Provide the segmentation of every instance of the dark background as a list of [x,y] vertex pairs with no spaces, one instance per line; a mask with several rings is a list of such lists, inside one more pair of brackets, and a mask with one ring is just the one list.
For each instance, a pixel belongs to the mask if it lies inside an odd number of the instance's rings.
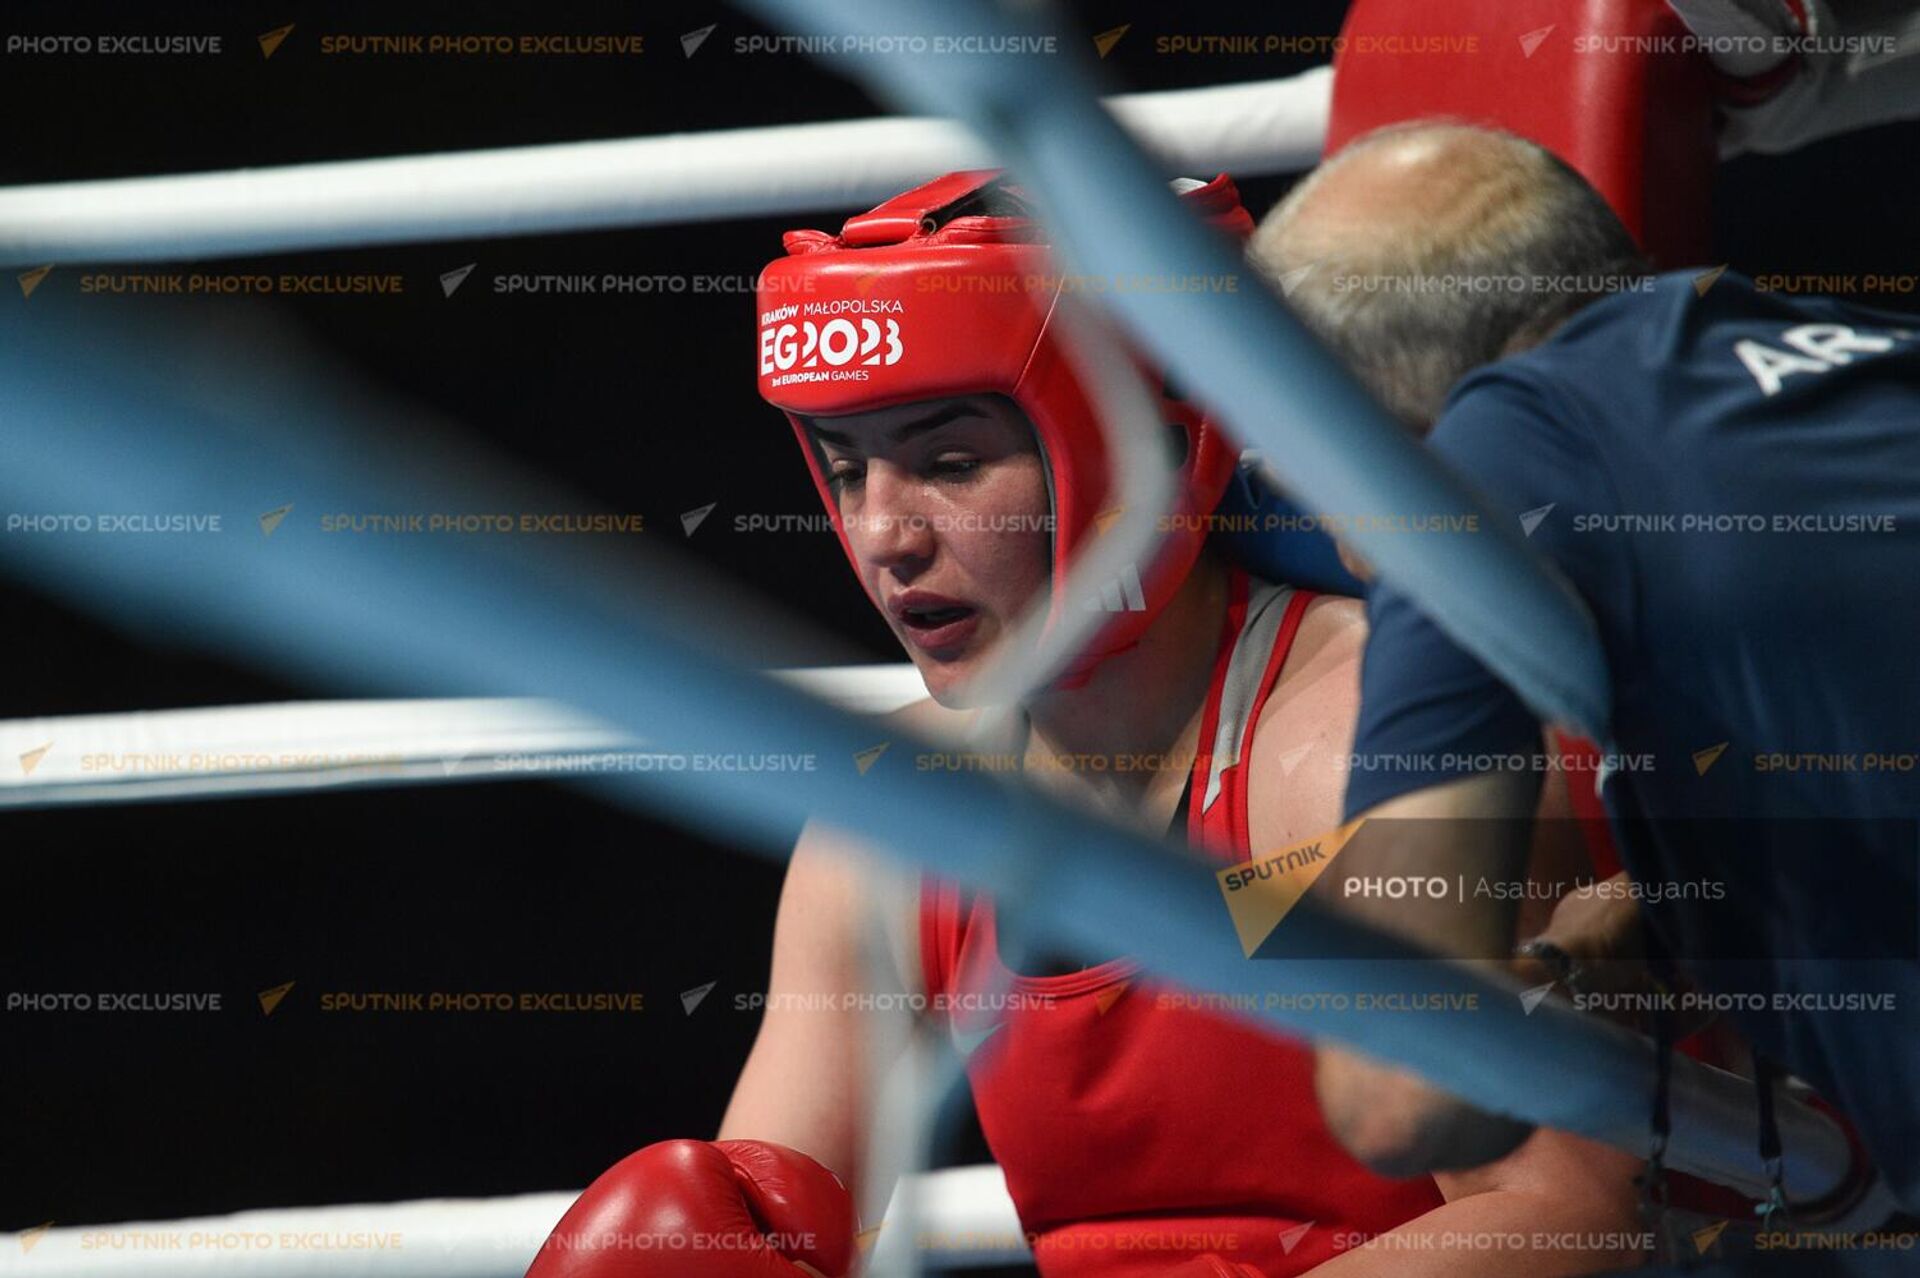
[[[630,1149],[667,1136],[712,1134],[757,1023],[733,998],[764,987],[780,868],[545,783],[522,783],[0,815],[0,990],[221,992],[218,1014],[0,1013],[0,1228],[164,1218],[264,1207],[576,1188]],[[178,5],[164,18],[108,6],[11,4],[0,37],[16,32],[222,34],[227,48],[216,57],[0,56],[0,183],[213,169],[868,116],[878,109],[863,93],[799,58],[737,55],[732,38],[764,29],[717,5],[572,4]],[[499,296],[490,280],[507,273],[753,273],[790,225],[836,225],[843,211],[624,232],[421,245],[210,264],[206,269],[402,274],[404,296],[199,300],[210,314],[270,313],[380,388],[462,422],[493,449],[613,510],[639,512],[678,552],[752,587],[874,660],[895,658],[829,536],[735,533],[728,511],[812,513],[818,507],[783,424],[753,393],[749,299],[738,295],[603,298]],[[1913,130],[1889,127],[1778,159],[1743,159],[1720,171],[1715,257],[1747,272],[1913,272]],[[0,585],[0,717],[230,704],[331,694],[175,646],[165,634],[113,631],[37,593]],[[1135,24],[1102,67],[1116,88],[1157,89],[1289,75],[1307,58],[1156,55],[1156,33],[1336,32],[1344,4],[1294,0],[1254,18],[1240,5],[1070,4],[1073,26],[1087,33]],[[644,33],[648,52],[639,57],[323,57],[322,33]],[[430,990],[643,992],[641,1015],[325,1013],[323,993]],[[1256,215],[1285,191],[1285,179],[1242,183]],[[681,537],[678,512],[718,501],[700,536]],[[695,59],[681,56],[679,32],[720,23]],[[42,288],[75,291],[85,263],[61,263]],[[254,37],[290,22],[296,29],[269,61]],[[476,272],[452,299],[436,277],[472,261]],[[711,980],[717,988],[691,1017],[677,994]],[[255,995],[290,980],[295,986],[270,1017]],[[0,280],[0,307],[31,304]]]

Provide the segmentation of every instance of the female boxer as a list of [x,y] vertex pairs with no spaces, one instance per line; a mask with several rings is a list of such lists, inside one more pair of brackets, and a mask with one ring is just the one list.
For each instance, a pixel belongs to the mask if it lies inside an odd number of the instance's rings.
[[[1635,1261],[1630,1158],[1560,1134],[1537,1132],[1515,1154],[1475,1171],[1397,1182],[1368,1173],[1333,1141],[1315,1104],[1310,1052],[1141,978],[1122,952],[1093,966],[1024,953],[999,938],[997,903],[930,881],[921,892],[901,973],[964,1053],[981,1123],[1047,1278],[1163,1278],[1167,1275],[1576,1274]],[[839,235],[796,230],[762,280],[758,355],[761,394],[787,413],[858,580],[923,676],[931,699],[901,716],[921,734],[960,741],[981,719],[966,690],[1037,597],[1058,617],[1063,579],[1113,512],[1107,437],[1051,326],[1061,282],[1019,194],[991,173],[957,173],[922,186],[848,221]],[[1233,472],[1237,452],[1198,407],[1161,388],[1178,497],[1155,557],[1112,585],[1113,612],[1067,675],[1020,706],[1011,738],[967,745],[986,760],[1017,759],[1031,778],[1233,863],[1336,827],[1356,710],[1364,618],[1359,605],[1256,580],[1204,553],[1205,525]],[[848,1183],[858,1183],[872,1088],[867,1072],[868,1013],[837,1005],[867,987],[857,930],[875,895],[848,840],[811,827],[796,850],[776,928],[770,1007],[716,1143],[677,1141],[638,1152],[596,1182],[555,1233],[534,1274],[843,1274],[854,1264]],[[594,1233],[732,1237],[739,1245],[708,1269],[677,1255],[591,1247]],[[1252,225],[1225,177],[1184,186],[1184,203],[1222,231],[1244,237]],[[1562,1246],[1510,1245],[1553,1234]]]

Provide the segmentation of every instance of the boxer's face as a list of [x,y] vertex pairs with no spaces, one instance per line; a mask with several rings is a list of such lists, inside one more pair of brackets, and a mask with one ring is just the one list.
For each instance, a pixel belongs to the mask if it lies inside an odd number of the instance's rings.
[[988,653],[1050,582],[1050,499],[1044,464],[1030,427],[1017,407],[1000,396],[980,396],[926,401],[856,415],[813,419],[809,424],[819,447],[863,582],[924,678],[930,694],[945,705],[959,704],[953,692],[981,668]]

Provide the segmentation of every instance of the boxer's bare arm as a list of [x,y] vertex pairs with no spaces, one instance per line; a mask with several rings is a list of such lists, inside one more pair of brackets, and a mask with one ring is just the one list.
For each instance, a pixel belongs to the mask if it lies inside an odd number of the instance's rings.
[[[1477,1168],[1433,1175],[1447,1203],[1314,1270],[1314,1278],[1449,1278],[1464,1272],[1476,1278],[1546,1278],[1631,1267],[1640,1263],[1642,1234],[1634,1176],[1643,1168],[1640,1160],[1608,1146],[1559,1131],[1538,1128],[1509,1155]],[[1565,885],[1592,876],[1593,864],[1573,823],[1565,772],[1551,772],[1544,783],[1528,874],[1537,881]],[[1508,1238],[1526,1237],[1528,1247],[1471,1251],[1464,1259],[1459,1248],[1438,1245],[1441,1241],[1474,1236]],[[1551,915],[1551,901],[1543,898],[1521,908],[1522,935],[1534,935]]]
[[[1256,850],[1268,850],[1336,828],[1340,822],[1360,703],[1360,671],[1367,634],[1364,605],[1356,600],[1323,596],[1308,608],[1289,659],[1262,713],[1250,767],[1250,825]],[[1511,878],[1528,865],[1531,851],[1538,866],[1559,873],[1571,867],[1565,838],[1532,844],[1523,819],[1536,813],[1543,820],[1572,816],[1561,774],[1554,773],[1543,791],[1528,776],[1518,775],[1510,785],[1480,784],[1497,778],[1474,778],[1450,794],[1451,786],[1416,792],[1364,814],[1368,817],[1508,817],[1513,846],[1488,855],[1486,863],[1502,862]],[[1384,928],[1414,935],[1434,935],[1428,922],[1410,915],[1408,900],[1371,902],[1372,920]],[[1495,901],[1492,913],[1470,913],[1469,928],[1476,933],[1504,932],[1487,952],[1505,956],[1512,929],[1512,907]],[[1339,855],[1322,877],[1367,860],[1369,844],[1363,838]],[[1454,859],[1479,865],[1475,840],[1464,839]],[[1384,844],[1370,855],[1391,856],[1392,849]],[[1370,908],[1355,900],[1351,908],[1364,914]]]
[[[768,999],[762,1026],[733,1094],[720,1131],[721,1139],[754,1139],[783,1144],[807,1154],[835,1171],[862,1202],[862,1159],[867,1147],[873,1043],[899,1040],[903,1025],[880,1025],[880,1017],[904,1017],[910,1014],[848,1005],[852,995],[922,993],[914,876],[903,876],[839,831],[810,824],[797,842],[778,907]],[[884,718],[885,724],[937,740],[960,730],[966,719],[924,700]]]
[[[1337,827],[1359,705],[1359,674],[1366,633],[1363,607],[1354,600],[1321,599],[1309,608],[1289,660],[1262,715],[1250,764],[1250,824],[1255,850],[1273,850]],[[1317,1083],[1330,1126],[1354,1155],[1390,1174],[1416,1175],[1438,1166],[1475,1166],[1509,1154],[1529,1131],[1520,1125],[1480,1126],[1476,1111],[1447,1109],[1436,1102],[1447,1099],[1412,1076],[1326,1044],[1317,1049]],[[1313,891],[1323,905],[1348,910],[1361,902],[1342,900],[1342,874],[1432,874],[1415,850],[1386,844],[1351,862],[1360,848],[1358,839],[1348,844],[1322,874]],[[1382,929],[1417,935],[1426,921],[1412,914],[1415,901],[1367,901],[1357,912]],[[1428,1145],[1412,1146],[1416,1137],[1441,1146],[1454,1161],[1427,1162]],[[1510,929],[1497,951],[1503,955],[1511,944],[1511,905],[1504,916],[1483,930]],[[1464,1133],[1446,1124],[1463,1113],[1469,1121]],[[1525,866],[1524,835],[1511,873]],[[1481,803],[1471,796],[1463,810],[1480,811]]]
[[858,1195],[865,1132],[868,1017],[872,1013],[848,1008],[848,998],[872,984],[860,958],[859,937],[863,907],[860,861],[833,833],[809,826],[797,844],[783,890],[775,928],[772,968],[764,1019],[721,1126],[719,1138],[767,1140],[806,1153],[834,1171]]
[[1643,1164],[1620,1151],[1559,1132],[1540,1129],[1508,1157],[1473,1171],[1435,1175],[1446,1203],[1312,1270],[1312,1278],[1554,1278],[1634,1267],[1642,1258],[1637,1191],[1632,1178]]
[[[1382,929],[1400,934],[1437,952],[1504,969],[1516,933],[1513,903],[1475,894],[1465,901],[1389,901],[1348,895],[1341,890],[1345,880],[1411,875],[1514,881],[1527,863],[1538,786],[1531,773],[1487,773],[1408,793],[1364,813],[1369,822],[1327,870],[1315,888]],[[1327,1043],[1317,1047],[1316,1084],[1329,1124],[1350,1153],[1389,1176],[1478,1166],[1510,1154],[1528,1134],[1528,1127],[1475,1109],[1426,1084],[1418,1076]]]
[[1436,875],[1447,880],[1515,882],[1525,873],[1533,840],[1533,819],[1541,795],[1537,774],[1518,770],[1486,773],[1406,793],[1362,813],[1366,823],[1323,875],[1315,889],[1349,913],[1452,958],[1503,961],[1510,953],[1516,930],[1516,903],[1506,894],[1469,892],[1465,901],[1446,897],[1394,899],[1345,891],[1346,880]]
[[1249,765],[1249,827],[1255,852],[1267,851],[1322,834],[1339,826],[1347,760],[1351,754],[1359,704],[1359,672],[1366,636],[1364,604],[1356,600],[1323,596],[1308,606],[1287,661],[1262,712]]
[[[1289,661],[1263,714],[1252,760],[1252,823],[1256,848],[1274,848],[1337,826],[1359,702],[1359,674],[1366,633],[1363,607],[1354,601],[1325,599],[1311,606]],[[1637,1162],[1608,1148],[1562,1133],[1501,1125],[1481,1150],[1501,1156],[1481,1167],[1436,1177],[1448,1204],[1393,1232],[1503,1232],[1631,1233]],[[1570,1249],[1547,1258],[1525,1251],[1507,1258],[1385,1245],[1359,1249],[1319,1269],[1331,1278],[1358,1278],[1371,1274],[1527,1274],[1588,1272],[1604,1263],[1632,1264],[1631,1246]],[[1423,1114],[1418,1103],[1434,1095],[1409,1075],[1404,1085],[1364,1060],[1334,1050],[1322,1053],[1354,1069],[1340,1081],[1356,1084],[1341,1095],[1351,1108],[1335,1126],[1362,1132],[1364,1118],[1393,1110],[1397,1090],[1415,1123]],[[1534,840],[1531,873],[1555,880],[1591,872],[1580,848]],[[1538,798],[1540,817],[1571,816],[1565,789],[1555,772]],[[1526,801],[1530,785],[1493,795],[1467,796],[1468,810],[1480,812]],[[1516,866],[1529,863],[1523,832],[1512,853]]]

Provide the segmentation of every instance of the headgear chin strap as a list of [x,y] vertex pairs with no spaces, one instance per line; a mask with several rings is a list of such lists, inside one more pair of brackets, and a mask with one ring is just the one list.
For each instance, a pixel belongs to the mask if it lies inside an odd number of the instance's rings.
[[[981,394],[1005,395],[1020,407],[1032,425],[1049,472],[1054,521],[1051,629],[1062,607],[1066,574],[1108,514],[1115,478],[1106,437],[1088,395],[1052,330],[1064,282],[1051,263],[1040,225],[1026,214],[1019,194],[994,171],[969,171],[938,178],[848,220],[838,236],[815,230],[792,230],[783,237],[788,256],[767,266],[759,283],[759,390],[768,402],[786,411],[842,545],[859,570],[818,449],[801,419],[865,412],[925,400]],[[1208,520],[1234,472],[1238,450],[1194,405],[1173,397],[1161,387],[1163,418],[1185,437],[1168,529],[1150,563],[1105,591],[1111,616],[1060,683],[1075,687],[1102,661],[1134,645],[1178,590],[1202,549]],[[1179,197],[1202,217],[1244,239],[1254,226],[1225,175],[1182,189]]]

